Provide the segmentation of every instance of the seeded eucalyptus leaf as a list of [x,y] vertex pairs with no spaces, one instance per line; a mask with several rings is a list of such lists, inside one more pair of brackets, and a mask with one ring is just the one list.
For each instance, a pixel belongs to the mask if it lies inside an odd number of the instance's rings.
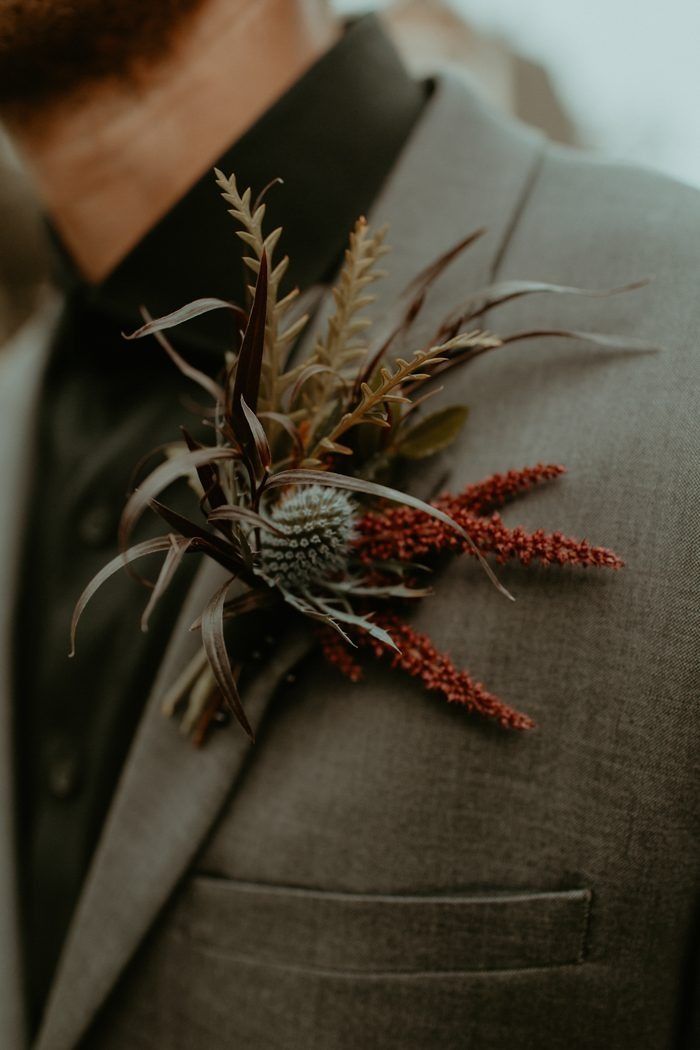
[[395,444],[396,451],[403,457],[412,460],[419,460],[428,457],[449,446],[456,438],[465,424],[469,411],[467,406],[449,406],[428,415],[403,433]]

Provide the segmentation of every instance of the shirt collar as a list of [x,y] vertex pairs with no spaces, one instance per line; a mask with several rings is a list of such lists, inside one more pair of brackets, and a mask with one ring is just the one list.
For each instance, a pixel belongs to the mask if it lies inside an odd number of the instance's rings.
[[[255,195],[273,179],[282,178],[284,183],[271,188],[266,197],[266,228],[285,227],[278,251],[291,256],[286,285],[304,288],[328,278],[337,265],[354,219],[368,210],[419,115],[426,97],[425,86],[412,80],[376,15],[369,15],[348,24],[341,38],[215,164],[227,174],[235,173],[241,189],[250,185]],[[197,298],[211,296],[241,301],[243,297],[241,258],[243,252],[211,174],[208,170],[102,283],[88,287],[68,273],[68,284],[78,285],[86,307],[118,316],[125,325],[141,323],[139,306],[144,303],[155,317]],[[201,320],[197,340],[220,342],[213,315]]]

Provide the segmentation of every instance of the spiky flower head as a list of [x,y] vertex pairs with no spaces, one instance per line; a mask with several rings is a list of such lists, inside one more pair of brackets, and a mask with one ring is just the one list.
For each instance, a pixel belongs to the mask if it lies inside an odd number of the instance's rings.
[[304,591],[318,583],[342,573],[346,569],[353,528],[355,508],[352,500],[345,492],[314,484],[296,489],[272,509],[270,517],[283,535],[268,532],[264,534],[261,551],[262,570],[267,577],[285,589],[295,592]]

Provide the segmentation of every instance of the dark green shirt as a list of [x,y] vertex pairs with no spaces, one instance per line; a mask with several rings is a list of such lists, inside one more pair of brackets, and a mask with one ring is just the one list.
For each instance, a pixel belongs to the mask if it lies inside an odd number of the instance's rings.
[[[204,295],[243,301],[240,242],[209,171],[106,279],[95,287],[81,282],[64,256],[61,267],[67,302],[44,382],[35,494],[27,527],[27,561],[18,624],[18,745],[20,756],[20,828],[30,1010],[36,1025],[72,912],[138,720],[194,567],[186,562],[145,635],[138,623],[148,593],[124,573],[113,578],[92,604],[80,626],[77,658],[67,660],[70,613],[83,586],[116,551],[116,527],[135,464],[147,451],[180,438],[179,425],[193,416],[188,408],[198,391],[180,376],[154,341],[127,343],[119,335],[140,325],[140,303],[157,316]],[[374,16],[351,24],[340,41],[219,160],[217,166],[257,192],[277,176],[285,181],[267,192],[267,228],[285,226],[280,249],[292,259],[287,283],[305,288],[332,278],[354,220],[370,207],[423,106],[427,90],[408,76]],[[176,344],[191,360],[215,374],[234,338],[230,316],[219,312],[177,330]]]

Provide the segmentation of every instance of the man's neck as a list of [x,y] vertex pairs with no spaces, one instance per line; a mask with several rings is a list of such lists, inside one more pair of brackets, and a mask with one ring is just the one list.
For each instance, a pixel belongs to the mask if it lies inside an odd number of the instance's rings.
[[154,224],[175,203],[218,156],[266,111],[338,37],[338,22],[315,0],[208,0],[188,22],[169,56],[145,83],[97,86],[87,97],[19,121],[12,129],[57,230],[87,279],[96,282],[105,277]]

